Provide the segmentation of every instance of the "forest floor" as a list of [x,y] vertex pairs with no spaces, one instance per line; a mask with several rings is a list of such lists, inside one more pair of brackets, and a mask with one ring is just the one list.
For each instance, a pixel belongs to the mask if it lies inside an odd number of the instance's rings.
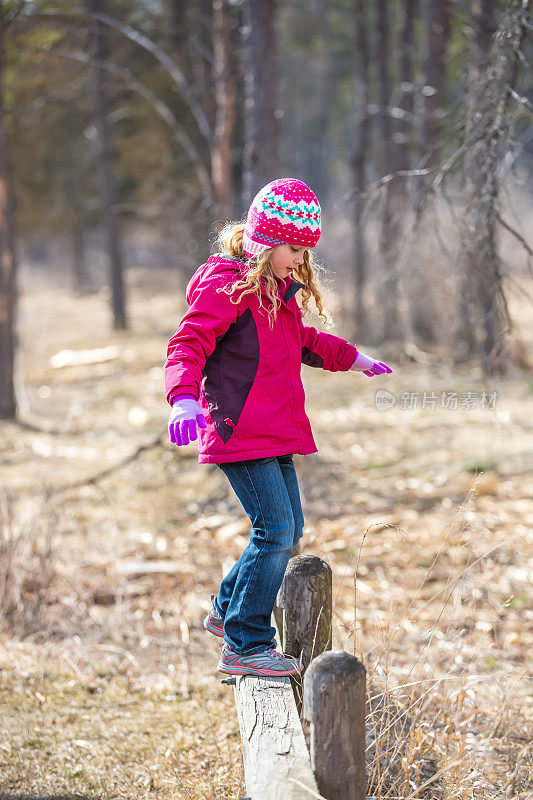
[[[20,352],[17,382],[21,421],[0,426],[1,554],[0,579],[0,797],[172,798],[182,800],[236,799],[245,793],[234,695],[216,670],[221,642],[201,627],[226,558],[237,558],[248,541],[249,522],[220,469],[197,463],[197,442],[178,449],[168,443],[162,369],[168,340],[183,313],[183,284],[169,272],[133,270],[128,274],[131,331],[111,332],[107,290],[78,298],[56,282],[24,274],[19,312]],[[319,453],[294,457],[307,522],[299,551],[324,557],[333,571],[333,645],[363,657],[372,688],[391,712],[369,720],[368,787],[379,797],[524,798],[532,791],[533,699],[531,689],[533,658],[533,379],[520,368],[488,386],[474,364],[457,369],[435,352],[422,364],[380,349],[375,355],[393,365],[394,374],[377,377],[302,368],[307,407]],[[511,313],[530,352],[533,341],[533,314],[530,301],[517,293],[510,301]],[[74,363],[65,350],[80,351],[104,348],[93,363]],[[376,390],[391,391],[397,402],[385,411],[376,407]],[[457,392],[458,408],[441,408],[441,397]],[[354,575],[357,569],[357,615],[354,621]],[[533,295],[533,280],[521,280],[523,287]],[[392,753],[397,736],[401,738],[400,757]],[[400,732],[398,716],[409,722]]]

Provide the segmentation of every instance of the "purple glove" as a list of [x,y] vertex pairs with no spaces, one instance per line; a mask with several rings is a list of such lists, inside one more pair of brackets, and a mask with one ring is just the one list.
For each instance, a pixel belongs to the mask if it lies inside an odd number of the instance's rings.
[[187,394],[177,396],[173,400],[173,404],[168,423],[168,427],[170,442],[180,446],[189,444],[189,440],[192,441],[197,439],[197,423],[200,428],[207,428],[204,415],[197,401],[193,395]]
[[356,358],[350,369],[353,371],[361,371],[370,377],[387,372],[392,374],[393,370],[383,362],[377,361],[369,357],[358,351]]

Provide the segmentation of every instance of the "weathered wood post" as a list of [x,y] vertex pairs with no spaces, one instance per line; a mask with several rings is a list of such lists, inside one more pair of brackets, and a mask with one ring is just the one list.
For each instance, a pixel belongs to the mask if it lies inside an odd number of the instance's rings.
[[278,593],[277,603],[283,610],[283,623],[282,644],[284,652],[296,656],[301,655],[305,669],[317,655],[331,648],[332,636],[332,572],[330,566],[318,556],[305,554],[296,556],[290,559],[282,584]]
[[330,566],[318,556],[303,554],[291,558],[278,594],[277,603],[283,610],[283,626],[280,634],[283,652],[301,658],[303,663],[303,672],[296,676],[290,676],[300,717],[303,700],[301,688],[302,678],[310,662],[318,655],[326,650],[330,650],[332,641],[332,572]]
[[366,670],[359,660],[345,651],[336,650],[322,653],[313,659],[305,675],[304,684],[303,717],[308,726],[309,747],[312,767],[320,794],[328,800],[364,800],[366,793],[365,747],[365,714]]

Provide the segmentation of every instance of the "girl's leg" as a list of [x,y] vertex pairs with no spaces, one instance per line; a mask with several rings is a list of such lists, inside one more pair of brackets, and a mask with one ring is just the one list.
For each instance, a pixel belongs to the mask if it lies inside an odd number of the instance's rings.
[[[305,523],[303,513],[300,494],[296,472],[292,454],[277,457],[289,496],[295,522],[295,533],[293,543],[293,548],[297,545],[303,534],[303,528]],[[233,592],[234,586],[242,561],[242,554],[224,578],[223,586],[219,594],[220,602],[220,607],[215,597],[215,605],[219,614],[224,617],[221,606],[226,607]],[[223,604],[224,594],[227,602]]]
[[272,646],[275,629],[270,623],[273,608],[290,557],[295,536],[295,525],[291,501],[277,456],[245,461],[225,463],[217,465],[224,471],[252,524],[250,542],[241,555],[238,561],[223,580],[218,594],[215,599],[217,607],[224,618],[224,640],[233,651],[244,654],[260,652]]
[[293,548],[297,545],[303,534],[303,528],[305,523],[303,513],[299,488],[295,466],[293,462],[292,454],[277,457],[281,469],[290,500],[295,524],[295,531],[293,543]]

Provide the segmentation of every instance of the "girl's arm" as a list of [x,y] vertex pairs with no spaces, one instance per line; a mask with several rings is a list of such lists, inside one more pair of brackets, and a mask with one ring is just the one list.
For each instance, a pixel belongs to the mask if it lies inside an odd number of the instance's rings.
[[323,368],[332,371],[350,370],[359,371],[370,377],[375,375],[394,371],[383,362],[376,361],[362,353],[358,348],[339,337],[322,332],[318,332],[314,327],[302,325],[302,313],[298,306],[298,314],[302,343],[302,362],[310,366]]
[[167,358],[164,367],[164,375],[167,400],[171,406],[175,396],[191,393],[196,400],[199,396],[203,368],[207,359],[215,349],[218,340],[237,319],[239,305],[231,302],[229,296],[223,292],[217,293],[215,289],[226,284],[229,276],[218,273],[202,279],[188,298],[190,307],[181,320],[177,330],[168,343]]
[[304,325],[302,319],[302,313],[298,305],[298,316],[302,345],[302,363],[315,367],[331,371],[348,371],[354,363],[358,353],[357,347],[349,343],[343,338],[317,330],[313,327]]

